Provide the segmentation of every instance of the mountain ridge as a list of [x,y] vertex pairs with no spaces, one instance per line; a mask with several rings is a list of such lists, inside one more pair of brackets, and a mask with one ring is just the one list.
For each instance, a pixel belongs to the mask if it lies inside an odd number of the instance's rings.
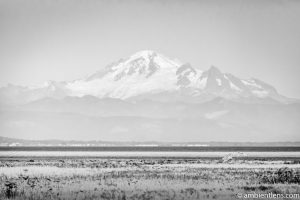
[[206,142],[210,141],[255,142],[262,141],[260,142],[296,141],[300,141],[299,135],[300,103],[285,104],[279,103],[251,103],[236,102],[219,97],[212,100],[201,103],[181,102],[163,102],[146,99],[135,101],[126,101],[119,99],[110,99],[112,98],[101,99],[91,96],[84,97],[66,97],[62,99],[52,99],[54,98],[43,99],[23,105],[15,106],[8,106],[0,107],[0,122],[1,136],[29,139],[97,140],[108,141],[142,141],[182,142],[199,141]]
[[[151,141],[143,142],[133,141],[123,142],[109,141],[89,140],[85,141],[79,140],[59,140],[55,139],[49,140],[32,140],[4,137],[0,136],[0,148],[7,147],[11,148],[16,147],[74,147],[74,148],[82,146],[83,147],[141,147],[143,151],[148,147],[189,147],[193,148],[202,147],[252,147],[250,146],[257,147],[300,147],[300,142],[288,142],[290,141],[282,142],[212,142],[214,141],[208,142],[195,142],[197,141],[191,142],[163,142]],[[53,149],[49,148],[48,150],[56,150],[58,149]]]
[[80,97],[91,95],[100,98],[113,98],[125,100],[136,100],[145,98],[154,99],[151,97],[164,96],[165,101],[173,101],[202,102],[219,97],[242,102],[259,102],[263,99],[270,99],[283,103],[287,103],[294,102],[294,100],[280,95],[274,87],[260,80],[254,78],[248,79],[241,79],[229,73],[222,73],[216,66],[211,66],[208,70],[204,71],[194,67],[189,64],[167,58],[163,55],[150,50],[145,50],[136,53],[129,57],[112,63],[103,69],[82,79],[66,82],[49,81],[38,87],[27,87],[10,85],[0,88],[0,103],[13,104],[24,104],[48,97],[59,99],[69,96]]

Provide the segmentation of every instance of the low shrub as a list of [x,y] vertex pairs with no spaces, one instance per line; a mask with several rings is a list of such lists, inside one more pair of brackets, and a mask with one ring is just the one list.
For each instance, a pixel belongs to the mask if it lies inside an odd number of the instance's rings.
[[5,185],[5,191],[4,189],[5,195],[7,198],[11,198],[15,197],[17,190],[17,184],[14,182],[7,181],[4,185]]
[[287,167],[285,167],[279,169],[272,174],[263,174],[261,177],[261,182],[266,183],[272,184],[279,183],[285,183],[292,184],[290,183],[300,184],[300,171],[297,171]]

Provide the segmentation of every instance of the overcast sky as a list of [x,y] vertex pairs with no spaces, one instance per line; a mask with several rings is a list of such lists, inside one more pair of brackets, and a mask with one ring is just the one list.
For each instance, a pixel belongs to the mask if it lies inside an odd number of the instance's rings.
[[100,69],[112,62],[131,55],[137,51],[148,49],[154,50],[171,58],[176,58],[204,70],[213,65],[218,67],[221,71],[232,73],[242,78],[255,77],[265,81],[276,87],[280,93],[292,97],[300,98],[300,1],[254,0],[225,1],[175,0],[52,0],[0,0],[0,86],[4,86],[8,83],[27,85],[39,84],[47,80],[54,80],[58,81],[71,80],[83,77]]

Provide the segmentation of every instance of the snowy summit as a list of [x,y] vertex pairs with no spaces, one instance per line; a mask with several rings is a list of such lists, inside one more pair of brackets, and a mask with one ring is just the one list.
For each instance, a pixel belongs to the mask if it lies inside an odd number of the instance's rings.
[[136,53],[125,59],[122,59],[109,65],[103,69],[88,77],[74,81],[68,82],[57,82],[49,81],[44,86],[27,88],[15,86],[14,92],[10,92],[9,86],[1,89],[0,95],[8,97],[10,99],[14,99],[13,95],[17,94],[19,98],[24,92],[27,102],[47,97],[56,98],[61,98],[67,96],[73,96],[80,97],[88,95],[94,96],[100,98],[107,98],[130,99],[144,97],[151,98],[151,96],[164,96],[164,98],[174,98],[174,96],[184,99],[191,98],[201,100],[212,99],[216,97],[220,97],[228,99],[237,99],[254,98],[259,99],[270,98],[277,101],[284,101],[286,98],[278,94],[275,88],[257,79],[241,79],[229,73],[223,73],[216,67],[212,66],[207,71],[203,71],[196,67],[176,61],[156,52],[149,50],[144,50]]

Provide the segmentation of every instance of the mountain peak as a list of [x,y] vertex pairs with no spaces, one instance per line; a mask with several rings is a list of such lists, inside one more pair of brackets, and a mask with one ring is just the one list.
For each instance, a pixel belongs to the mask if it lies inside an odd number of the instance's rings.
[[157,52],[153,51],[155,50],[141,50],[133,54],[136,55],[134,54],[139,54],[142,55],[140,54],[147,55],[152,54]]
[[207,71],[220,73],[222,72],[216,67],[212,65]]
[[141,57],[146,58],[151,57],[156,55],[157,53],[152,50],[142,50],[140,51],[139,51],[135,53],[131,56],[129,57],[132,58],[139,58]]

